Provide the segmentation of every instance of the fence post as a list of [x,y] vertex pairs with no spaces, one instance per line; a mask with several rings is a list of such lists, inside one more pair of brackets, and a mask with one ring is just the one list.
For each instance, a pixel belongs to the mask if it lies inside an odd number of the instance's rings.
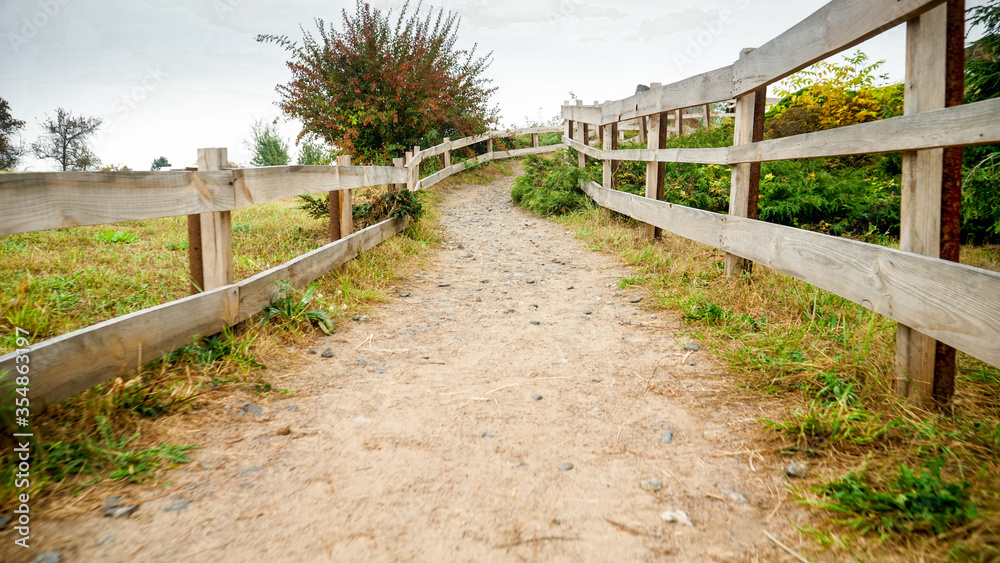
[[[353,220],[353,197],[352,190],[346,189],[338,190],[340,218],[339,222],[340,228],[340,238],[345,238],[354,233]],[[337,166],[351,166],[351,155],[337,157]]]
[[416,191],[419,178],[419,165],[415,161],[419,147],[413,147],[418,150],[415,152],[406,152],[405,157],[407,168],[407,189],[410,191]]
[[[451,162],[451,150],[449,149],[443,153],[443,166],[446,170],[448,168],[452,165]],[[442,141],[446,144],[450,143],[451,141],[450,137],[445,137]],[[394,163],[396,162],[394,159]]]
[[[603,178],[602,183],[604,188],[613,189],[613,178],[612,161],[609,159],[602,160],[603,170]],[[611,148],[613,136],[612,125],[608,124],[601,127],[601,149],[604,151],[612,150]]]
[[[576,126],[575,139],[579,142],[586,144],[585,133],[586,135],[586,124],[577,121]],[[578,165],[581,169],[586,167],[586,155],[582,152],[578,152]],[[582,107],[583,103],[582,100],[577,100],[576,103],[577,107]]]
[[704,116],[706,129],[711,130],[712,126],[711,104],[704,104]]
[[[904,152],[902,169],[900,250],[957,261],[959,246],[961,183],[961,150],[930,149]],[[961,104],[964,66],[964,0],[952,0],[907,22],[906,89],[904,95],[904,113],[908,115]],[[919,328],[899,325],[897,329],[897,358],[895,388],[897,394],[926,407],[947,407],[954,393],[955,359],[954,350],[919,332]]]
[[678,138],[683,135],[683,116],[684,114],[683,109],[677,109],[676,111],[677,133]]
[[[667,135],[668,111],[648,117],[647,148],[654,150],[664,148],[666,143]],[[662,200],[665,186],[665,163],[647,162],[646,179],[646,197],[651,199]],[[647,225],[647,235],[651,240],[661,236],[661,229],[652,225]]]
[[539,134],[534,132],[531,136],[532,146],[533,148],[537,148],[540,146],[539,141]]
[[[405,167],[405,158],[393,158],[393,164],[395,168],[401,168]],[[395,183],[391,185],[395,189],[399,190],[406,189],[407,185],[406,183]]]
[[[732,166],[730,201],[728,212],[730,216],[756,219],[758,215],[758,203],[760,172],[760,163],[741,163]],[[766,86],[736,98],[734,145],[747,144],[763,140],[764,112],[766,100]],[[726,253],[725,258],[725,272],[728,277],[752,272],[752,263],[738,256]],[[741,58],[749,54],[754,49],[744,49],[741,53]]]
[[[233,265],[231,211],[196,214],[188,216],[189,258],[192,286],[192,294],[210,290],[233,283]],[[228,167],[228,152],[226,148],[198,148],[198,171],[218,171]]]

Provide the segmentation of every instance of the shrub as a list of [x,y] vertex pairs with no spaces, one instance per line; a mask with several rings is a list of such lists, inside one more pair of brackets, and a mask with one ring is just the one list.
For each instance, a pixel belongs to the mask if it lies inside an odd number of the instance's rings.
[[459,16],[442,10],[421,17],[421,6],[411,15],[407,15],[408,3],[404,3],[395,24],[390,22],[392,12],[384,13],[359,0],[354,15],[342,10],[343,23],[340,30],[320,19],[316,20],[318,36],[305,32],[301,45],[283,36],[259,35],[256,41],[277,44],[292,56],[287,65],[292,72],[291,82],[276,87],[281,97],[279,104],[286,115],[303,121],[302,136],[311,131],[364,163],[384,163],[402,155],[406,148],[418,143],[433,131],[456,139],[483,131],[496,121],[498,110],[487,106],[494,89],[483,75],[491,62],[491,54],[477,58],[475,47],[468,51],[455,48]]
[[579,188],[581,181],[595,180],[594,167],[584,171],[576,166],[577,152],[570,149],[557,152],[551,159],[532,155],[526,157],[523,175],[517,178],[511,191],[511,198],[514,203],[541,215],[563,215],[581,208],[590,200]]

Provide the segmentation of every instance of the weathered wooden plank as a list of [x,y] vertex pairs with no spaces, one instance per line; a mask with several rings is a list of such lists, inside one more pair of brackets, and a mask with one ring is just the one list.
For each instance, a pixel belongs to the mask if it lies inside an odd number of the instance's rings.
[[[756,214],[759,179],[759,166],[758,164],[756,179],[752,172],[752,164],[748,163],[732,164],[731,177],[731,187],[728,212],[728,216],[750,217],[752,210]],[[737,98],[735,111],[734,136],[734,145],[745,145],[758,140],[756,126],[760,127],[760,138],[763,133],[763,104],[758,108],[757,100],[763,102],[763,90],[745,94]],[[724,258],[726,276],[741,275],[745,272],[749,273],[752,265],[739,256],[728,253]],[[751,49],[741,52],[741,60],[752,53]],[[758,109],[761,116],[759,125],[755,119]]]
[[818,233],[659,202],[624,192],[604,189],[593,182],[584,189],[598,204],[636,219],[769,267],[836,294],[906,325],[995,366],[1000,366],[1000,274],[912,253]]
[[[196,335],[204,336],[218,333],[232,321],[227,315],[238,298],[238,289],[233,286],[226,286],[107,321],[29,346],[28,351],[32,375],[30,393],[32,409],[36,411],[115,377],[124,376],[141,365],[191,343]],[[0,373],[8,370],[7,381],[15,376],[15,352],[0,357]]]
[[971,145],[1000,143],[1000,98],[961,106],[919,113],[873,122],[733,147],[728,149],[730,163],[829,157]]
[[[741,59],[734,65],[731,96],[736,97],[783,78],[814,63],[858,44],[943,3],[945,0],[833,0],[787,31],[758,48],[747,57]],[[704,100],[704,102],[717,101],[730,97],[726,96],[717,100]]]
[[722,227],[726,216],[670,203],[658,201],[628,193],[604,188],[592,182],[583,187],[584,192],[601,206],[617,211],[647,224],[652,224],[663,229],[718,249],[721,243]]
[[656,87],[621,100],[603,104],[601,112],[601,125],[634,118],[652,115],[681,108],[726,100],[732,97],[733,75],[733,66],[728,66],[682,80],[674,83]]
[[[900,249],[937,258],[940,254],[941,203],[944,149],[929,149],[918,151],[905,151],[902,156],[901,200],[900,209]],[[907,23],[907,43],[906,88],[904,94],[904,116],[945,108],[946,94],[947,5],[942,5]],[[898,395],[932,407],[936,364],[937,342],[925,333],[921,333],[916,327],[901,324],[897,329],[897,358],[895,388]]]
[[586,123],[596,125],[600,125],[602,120],[602,109],[599,107],[576,105],[564,105],[562,108],[562,117],[566,120],[570,120],[576,123]]
[[394,167],[388,166],[276,166],[272,167],[237,169],[233,170],[236,196],[236,207],[240,207],[300,195],[406,182],[405,173]]
[[[188,240],[192,260],[200,260],[200,265],[192,265],[192,275],[200,272],[203,284],[200,290],[210,290],[232,284],[234,275],[232,245],[232,229],[231,210],[203,213],[198,216],[199,226],[197,230],[198,240]],[[207,172],[218,171],[226,167],[228,162],[228,152],[226,148],[205,148],[197,150],[199,172]]]
[[[646,166],[646,175],[645,196],[650,199],[657,200],[662,200],[665,186],[665,166],[657,162],[648,162]],[[664,148],[667,137],[667,112],[648,117],[647,149],[652,150],[658,150]],[[646,236],[651,239],[656,238],[661,235],[661,230],[653,224],[647,224]]]
[[0,175],[0,209],[6,210],[0,217],[0,235],[79,226],[197,214],[234,209],[234,198],[231,171],[213,172],[81,172],[13,173]]

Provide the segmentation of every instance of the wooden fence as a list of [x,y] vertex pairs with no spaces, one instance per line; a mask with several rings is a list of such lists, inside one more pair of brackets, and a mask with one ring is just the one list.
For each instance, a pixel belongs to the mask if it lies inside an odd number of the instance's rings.
[[[964,0],[834,0],[783,34],[756,49],[745,49],[732,65],[602,105],[563,105],[564,141],[580,153],[580,165],[589,157],[604,161],[603,186],[591,183],[582,187],[598,204],[648,223],[650,236],[663,229],[726,251],[726,274],[740,275],[755,261],[837,294],[898,321],[896,391],[927,406],[948,404],[954,389],[955,348],[1000,367],[1000,274],[958,264],[961,188],[961,146],[1000,143],[1000,99],[961,106],[964,86]],[[760,162],[887,152],[903,151],[900,250],[756,221]],[[905,116],[866,124],[772,140],[763,140],[765,87],[813,64],[905,22],[907,33]],[[732,170],[729,214],[723,215],[663,202],[664,162],[730,165]],[[736,98],[734,147],[699,149],[664,149],[665,122],[673,111]],[[621,160],[647,161],[646,198],[613,190],[614,169]],[[615,129],[620,123],[638,118],[648,120],[647,150],[617,150]],[[602,128],[604,142],[599,149],[588,144],[591,127]]]
[[[539,134],[561,132],[561,127],[492,132],[445,143],[422,151],[417,146],[394,166],[351,166],[349,157],[339,158],[337,166],[284,166],[226,170],[227,149],[198,149],[198,171],[17,173],[0,175],[0,209],[7,211],[0,220],[0,235],[88,225],[179,216],[188,216],[189,255],[194,295],[120,317],[41,342],[0,357],[0,373],[7,382],[17,377],[18,355],[29,356],[31,408],[36,411],[110,379],[121,376],[151,360],[189,344],[195,337],[214,334],[260,313],[278,294],[277,281],[286,280],[299,289],[404,229],[407,221],[393,218],[360,231],[352,230],[351,189],[396,183],[412,190],[424,189],[466,168],[465,162],[451,164],[452,151],[478,143],[487,142],[487,152],[475,159],[479,162],[558,150],[563,144],[539,146]],[[330,233],[334,242],[234,284],[230,213],[234,209],[294,196],[330,191]],[[493,151],[493,138],[531,135],[533,147],[507,151]],[[420,166],[427,159],[441,154],[445,169],[420,180]]]

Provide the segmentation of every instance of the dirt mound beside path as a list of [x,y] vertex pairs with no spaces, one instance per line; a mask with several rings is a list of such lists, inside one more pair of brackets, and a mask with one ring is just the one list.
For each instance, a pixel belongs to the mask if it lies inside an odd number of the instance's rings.
[[618,289],[618,280],[632,274],[612,257],[589,249],[560,226],[525,213],[510,202],[510,177],[485,186],[460,185],[445,195],[442,205],[447,244],[432,258],[430,267],[399,286],[400,296],[373,311],[368,322],[343,322],[334,336],[316,340],[312,352],[333,351],[333,358],[302,350],[307,367],[280,380],[296,393],[255,405],[233,402],[225,417],[190,438],[203,444],[191,465],[167,473],[169,492],[145,503],[129,518],[103,518],[98,507],[82,517],[34,524],[33,543],[70,561],[633,561],[664,559],[682,561],[792,561],[765,536],[765,531],[791,544],[790,503],[779,461],[754,454],[759,413],[752,407],[723,406],[717,395],[726,389],[708,352],[686,350],[678,315],[647,311],[640,291]]

